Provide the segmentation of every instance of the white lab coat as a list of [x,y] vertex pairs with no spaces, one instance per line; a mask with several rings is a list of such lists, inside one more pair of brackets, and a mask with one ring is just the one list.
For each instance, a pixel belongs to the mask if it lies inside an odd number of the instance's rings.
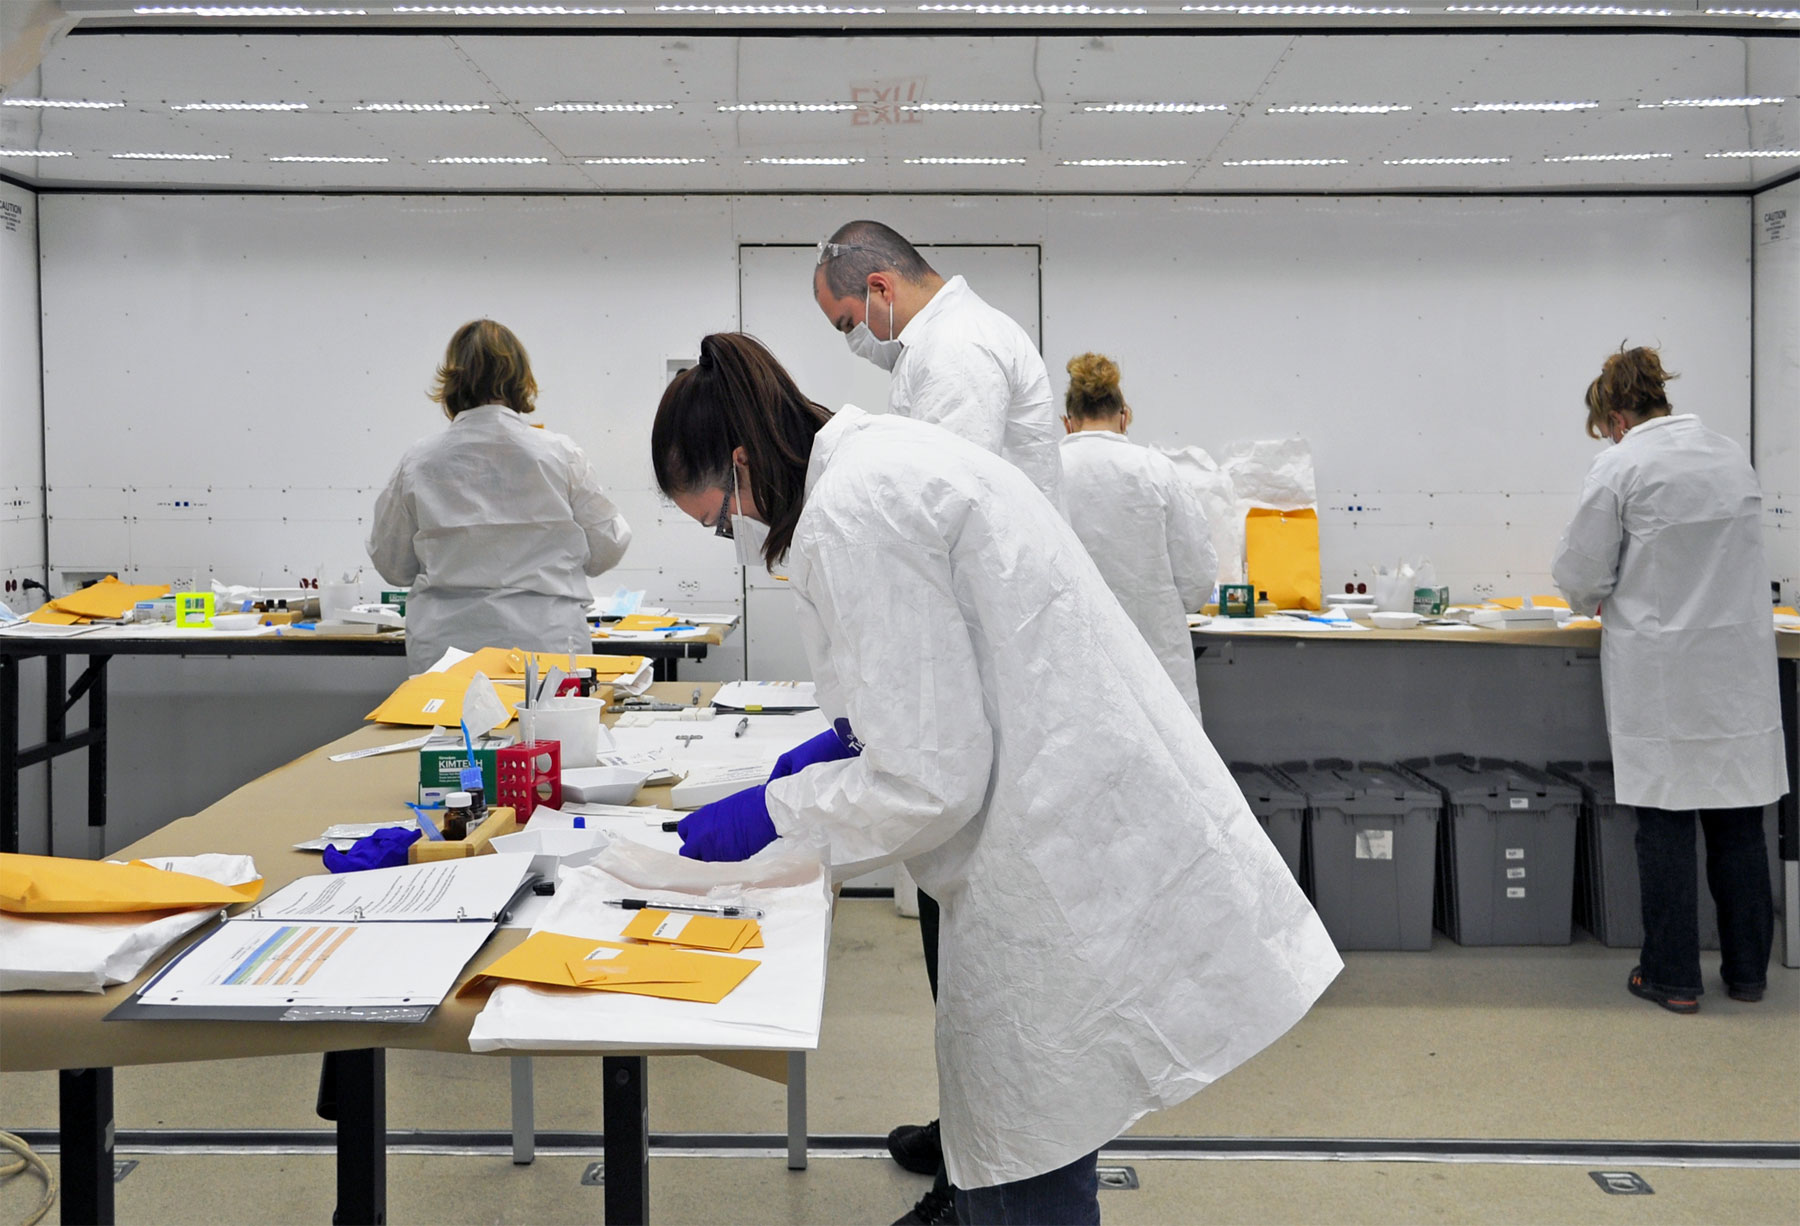
[[837,880],[901,859],[941,906],[937,1044],[942,1132],[949,1174],[958,1187],[985,1187],[1049,1172],[1099,1147],[1150,1111],[1178,1103],[1270,1044],[1304,1014],[1342,966],[1329,938],[1198,724],[1070,529],[1014,467],[932,426],[846,407],[816,435],[806,478],[806,501],[787,560],[801,631],[825,716],[848,718],[865,747],[858,758],[813,767],[767,785],[768,812],[781,835],[824,840]]
[[1774,640],[1757,479],[1739,446],[1686,413],[1645,421],[1595,458],[1553,565],[1553,580],[1579,614],[1602,608],[1602,674],[1618,801],[1671,810],[1734,808],[1767,804],[1786,792]]
[[1061,507],[1061,469],[1057,443],[1062,434],[1049,377],[1041,355],[1019,324],[978,297],[961,276],[951,277],[901,331],[902,352],[891,374],[889,409],[892,413],[936,424],[1015,464],[1055,505]]
[[411,586],[406,617],[407,658],[415,672],[431,666],[450,645],[469,651],[490,645],[565,652],[573,639],[584,648],[592,639],[585,613],[593,598],[585,577],[598,576],[620,562],[632,536],[623,515],[602,490],[585,455],[568,437],[533,427],[508,407],[490,404],[460,412],[443,431],[413,444],[405,453],[377,500],[367,550],[377,570],[388,583]]
[[1199,610],[1209,597],[1219,569],[1209,525],[1196,494],[1165,456],[1136,444],[1117,432],[1089,430],[1066,435],[1061,444],[1064,495],[1068,520],[1121,605],[1150,646],[1197,717],[1200,713],[1194,653],[1185,614]]

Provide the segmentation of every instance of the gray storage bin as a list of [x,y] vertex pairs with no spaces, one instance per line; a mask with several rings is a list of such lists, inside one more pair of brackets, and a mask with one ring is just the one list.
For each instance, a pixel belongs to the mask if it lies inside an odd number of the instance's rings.
[[[1634,806],[1616,804],[1611,762],[1551,762],[1551,772],[1580,786],[1584,798],[1578,834],[1575,921],[1611,948],[1640,948],[1644,939],[1635,839],[1637,820]],[[1707,882],[1704,836],[1696,822],[1697,918],[1701,949],[1719,949],[1717,915]],[[1769,852],[1772,893],[1779,898],[1781,869],[1777,851],[1776,805],[1765,808],[1764,829]]]
[[1519,763],[1457,754],[1403,763],[1441,792],[1447,807],[1438,843],[1439,887],[1435,908],[1438,925],[1454,940],[1463,945],[1562,945],[1571,941],[1577,815],[1582,793],[1575,785]]
[[1432,889],[1438,820],[1442,805],[1439,795],[1414,775],[1390,765],[1331,759],[1312,762],[1281,763],[1280,770],[1305,794],[1307,805],[1306,889],[1335,944],[1342,950],[1423,950],[1430,949]]
[[1232,775],[1254,814],[1298,882],[1305,886],[1302,872],[1305,796],[1297,785],[1277,768],[1237,762],[1228,765]]

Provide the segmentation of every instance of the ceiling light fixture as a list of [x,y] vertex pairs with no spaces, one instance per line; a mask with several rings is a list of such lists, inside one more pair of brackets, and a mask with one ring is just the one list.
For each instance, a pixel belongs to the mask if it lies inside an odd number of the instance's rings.
[[[758,163],[766,165],[793,166],[846,166],[863,163],[865,159],[861,157],[761,157],[754,160]],[[745,159],[748,164],[751,159]]]
[[12,98],[0,100],[0,105],[11,107],[25,107],[43,109],[112,109],[125,107],[125,103],[121,101],[62,100],[35,98]]
[[812,103],[790,102],[751,102],[716,106],[717,112],[724,113],[835,113],[857,110],[859,104],[850,102],[826,102]]
[[1601,104],[1596,100],[1581,101],[1519,102],[1499,102],[1467,104],[1450,108],[1453,112],[1462,113],[1493,112],[1564,112],[1597,108]]
[[1023,165],[1027,160],[1023,157],[992,157],[928,156],[902,159],[904,164],[913,165]]
[[180,112],[293,112],[307,110],[309,105],[305,103],[281,102],[257,103],[245,102],[228,103],[220,102],[198,102],[183,104],[171,104],[170,110]]
[[917,5],[917,12],[953,13],[983,15],[1016,15],[1053,16],[1146,15],[1149,9],[1141,7],[1094,6],[1083,4],[1034,4],[929,3]]
[[282,155],[268,157],[269,162],[282,163],[319,163],[342,164],[376,164],[387,163],[390,159],[386,157],[374,156],[297,155]]
[[844,7],[825,5],[795,4],[657,4],[656,12],[695,12],[725,15],[884,15],[887,10],[881,7]]
[[567,16],[590,15],[622,15],[627,11],[622,8],[572,7],[536,5],[397,5],[391,10],[397,14],[423,14],[469,16]]
[[1308,5],[1279,4],[1275,5],[1183,5],[1182,12],[1223,13],[1250,15],[1314,16],[1319,15],[1349,16],[1408,15],[1412,10],[1402,7],[1376,7],[1349,5]]
[[487,111],[491,108],[489,103],[419,103],[393,102],[391,103],[364,103],[353,106],[353,110],[363,112],[393,112],[412,113],[435,112],[470,112]]
[[1667,17],[1675,15],[1673,10],[1636,8],[1611,5],[1477,5],[1447,5],[1444,11],[1451,13],[1510,15],[1603,16],[1646,17]]
[[1659,103],[1639,103],[1637,109],[1682,108],[1752,107],[1767,104],[1782,104],[1786,100],[1782,97],[1719,97],[1712,98],[1666,99]]
[[1543,160],[1547,163],[1584,162],[1640,161],[1673,158],[1672,153],[1614,153],[1612,154],[1593,154],[1546,156]]
[[1409,111],[1413,108],[1406,104],[1297,104],[1268,107],[1266,113],[1271,114],[1384,114]]
[[1707,159],[1734,158],[1781,158],[1800,157],[1800,148],[1793,149],[1725,151],[1704,154]]
[[613,113],[647,113],[674,109],[675,104],[658,102],[609,103],[587,102],[562,102],[533,108],[537,112],[569,113],[582,112]]
[[926,102],[910,104],[902,104],[899,109],[904,112],[1009,113],[1038,111],[1042,110],[1041,104],[1035,103],[942,102]]
[[108,155],[113,159],[125,160],[209,161],[230,160],[231,155],[223,154],[149,152],[127,152]]
[[514,165],[545,164],[549,158],[540,156],[454,156],[428,159],[430,164],[460,165]]
[[1710,8],[1704,11],[1708,15],[1742,17],[1783,20],[1800,20],[1800,9],[1759,9],[1737,8]]
[[1223,161],[1222,165],[1230,167],[1312,167],[1348,164],[1348,159],[1338,158],[1317,158],[1315,159],[1240,159]]
[[293,6],[254,6],[233,5],[229,6],[138,6],[132,11],[138,15],[185,15],[205,17],[264,17],[367,16],[365,9],[316,9]]
[[1158,167],[1183,166],[1188,164],[1186,160],[1176,159],[1115,159],[1093,158],[1091,159],[1067,159],[1059,161],[1059,166],[1070,167]]
[[56,158],[73,156],[72,152],[56,150],[24,150],[0,149],[0,158]]
[[584,158],[584,163],[590,165],[685,165],[702,164],[711,160],[705,157],[639,156]]
[[1505,155],[1496,157],[1421,157],[1384,160],[1382,164],[1392,166],[1425,165],[1483,165],[1508,163],[1511,159]]
[[1229,112],[1232,108],[1229,104],[1212,103],[1161,102],[1157,103],[1127,102],[1081,104],[1084,111],[1092,113],[1179,114],[1210,112]]

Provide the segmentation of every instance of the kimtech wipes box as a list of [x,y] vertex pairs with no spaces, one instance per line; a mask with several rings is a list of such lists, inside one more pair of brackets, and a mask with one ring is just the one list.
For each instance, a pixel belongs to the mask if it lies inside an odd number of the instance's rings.
[[[419,751],[419,771],[418,804],[429,805],[440,803],[449,792],[460,790],[459,776],[462,769],[470,764],[470,755],[460,734],[446,734],[430,739]],[[473,740],[474,763],[481,766],[485,795],[490,806],[496,803],[497,767],[495,751],[513,743],[513,738],[506,734],[488,734]]]

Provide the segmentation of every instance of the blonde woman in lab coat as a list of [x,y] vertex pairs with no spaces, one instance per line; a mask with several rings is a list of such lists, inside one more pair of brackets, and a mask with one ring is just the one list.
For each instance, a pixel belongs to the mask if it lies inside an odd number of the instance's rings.
[[778,766],[770,781],[689,814],[680,824],[684,856],[709,861],[744,860],[781,836],[821,844],[839,881],[902,859],[943,910],[937,1034],[942,1145],[961,1223],[1097,1223],[1096,1150],[1146,1113],[1181,1102],[1292,1027],[1342,967],[1332,944],[1200,727],[1065,522],[1017,467],[932,424],[846,407],[834,413],[804,397],[768,351],[741,333],[705,337],[699,365],[670,382],[652,425],[652,459],[660,488],[690,517],[788,574],[820,704],[835,726]]
[[1756,1001],[1764,995],[1774,916],[1761,809],[1787,791],[1758,480],[1738,445],[1689,414],[1674,414],[1664,388],[1669,378],[1655,349],[1635,348],[1610,355],[1586,393],[1588,434],[1616,444],[1595,457],[1553,565],[1553,577],[1575,611],[1602,613],[1602,674],[1618,801],[1638,809],[1637,846],[1645,938],[1640,961],[1628,979],[1629,991],[1677,1013],[1694,1013],[1703,988],[1698,945],[1695,822],[1705,834],[1707,878],[1717,911],[1724,987],[1733,1000]]
[[1125,438],[1132,414],[1121,393],[1119,366],[1101,354],[1087,353],[1070,360],[1061,451],[1065,503],[1069,521],[1123,608],[1145,638],[1196,717],[1200,714],[1194,654],[1185,614],[1199,610],[1211,592],[1217,573],[1217,561],[1207,520],[1195,494],[1166,457]]
[[430,667],[449,646],[469,651],[492,646],[558,651],[585,650],[592,639],[586,613],[592,597],[586,580],[617,565],[631,540],[630,526],[599,485],[589,460],[569,438],[529,425],[537,390],[526,350],[509,328],[485,318],[459,327],[448,346],[431,395],[450,420],[449,427],[407,449],[376,503],[367,550],[384,581],[411,588],[406,617],[407,660],[415,673]]

